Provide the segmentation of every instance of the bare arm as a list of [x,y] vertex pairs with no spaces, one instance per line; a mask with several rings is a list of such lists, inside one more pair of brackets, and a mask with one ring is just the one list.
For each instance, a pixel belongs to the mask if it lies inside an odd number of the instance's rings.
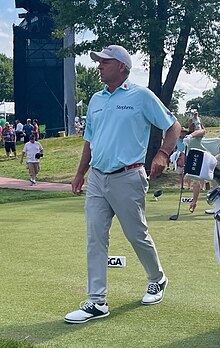
[[202,125],[203,128],[199,130],[193,131],[190,135],[193,137],[203,137],[205,134],[205,129]]
[[91,156],[90,143],[86,141],[84,146],[82,155],[79,167],[78,168],[77,173],[75,177],[72,182],[72,190],[74,194],[80,195],[82,186],[83,186],[84,182],[84,177],[89,168],[89,163],[91,159]]
[[165,167],[170,154],[175,147],[178,139],[180,135],[181,126],[177,120],[167,131],[162,145],[160,149],[158,151],[152,162],[151,167],[150,178],[153,179],[160,175]]
[[22,151],[21,157],[20,160],[21,165],[23,162],[24,157],[25,153],[25,152]]

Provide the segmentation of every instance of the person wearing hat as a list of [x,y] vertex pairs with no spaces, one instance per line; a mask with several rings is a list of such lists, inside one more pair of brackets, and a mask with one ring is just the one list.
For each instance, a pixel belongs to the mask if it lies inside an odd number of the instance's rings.
[[190,188],[191,183],[190,180],[188,178],[183,181],[182,179],[185,164],[186,154],[186,147],[184,143],[183,144],[183,139],[184,139],[188,132],[186,128],[182,126],[180,136],[177,143],[176,148],[177,148],[175,161],[174,166],[176,173],[180,175],[180,187],[183,188],[184,188],[184,182],[186,183],[188,191]]
[[16,149],[16,135],[15,131],[12,126],[10,126],[9,122],[6,122],[5,124],[5,128],[3,128],[2,132],[2,136],[4,143],[6,154],[8,161],[10,158],[10,152],[12,151],[14,154],[15,158],[17,158]]
[[193,115],[188,121],[189,134],[187,136],[186,134],[185,145],[187,145],[187,152],[192,148],[200,149],[201,150],[205,151],[207,150],[203,145],[201,142],[203,137],[205,136],[205,129],[201,119],[199,116],[197,111],[194,111]]
[[36,182],[36,177],[40,170],[40,159],[43,155],[43,148],[39,141],[35,141],[35,135],[31,134],[29,138],[29,142],[27,142],[24,146],[21,157],[20,162],[22,165],[25,154],[26,156],[26,165],[30,175],[30,181],[32,185],[37,183]]
[[[187,146],[187,155],[191,148],[192,149],[197,149],[205,151],[208,151],[204,145],[202,144],[202,140],[205,135],[205,129],[201,119],[199,116],[198,111],[194,111],[192,117],[188,120],[189,134],[184,137],[183,141],[185,146]],[[197,180],[193,180],[193,199],[190,205],[189,210],[192,214],[194,212],[197,206],[197,204],[201,188],[204,184],[205,183]]]
[[149,89],[138,86],[130,82],[128,78],[132,65],[131,57],[124,47],[116,45],[111,45],[99,52],[91,52],[90,56],[98,65],[101,79],[106,85],[103,90],[94,94],[89,103],[86,119],[86,127],[84,137],[85,143],[81,160],[77,173],[72,182],[72,190],[74,194],[80,195],[86,172],[90,169],[87,182],[86,199],[87,239],[88,281],[88,299],[79,309],[69,313],[63,318],[66,322],[74,324],[87,322],[92,319],[102,318],[109,315],[109,308],[107,302],[107,275],[109,232],[114,214],[118,218],[125,236],[131,244],[148,277],[147,289],[141,301],[142,305],[152,305],[162,301],[168,281],[163,270],[153,241],[149,233],[145,215],[145,197],[149,185],[144,165],[150,134],[151,124],[166,132],[164,142],[152,162],[150,177],[152,179],[157,177],[165,167],[170,153],[174,148],[180,133],[180,125],[176,119],[155,95]]

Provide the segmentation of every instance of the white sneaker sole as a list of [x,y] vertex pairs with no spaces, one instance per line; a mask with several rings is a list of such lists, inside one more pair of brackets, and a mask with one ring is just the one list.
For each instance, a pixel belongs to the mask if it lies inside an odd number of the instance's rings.
[[162,297],[158,300],[153,302],[145,302],[141,301],[141,304],[144,305],[152,305],[160,303],[163,299],[164,297],[166,288],[168,284],[168,278],[166,278],[166,283],[164,288]]
[[99,316],[95,316],[88,318],[87,318],[84,320],[71,320],[65,317],[64,320],[66,323],[75,324],[79,324],[87,322],[90,320],[95,319],[99,319],[109,316],[110,312],[108,312],[104,314]]

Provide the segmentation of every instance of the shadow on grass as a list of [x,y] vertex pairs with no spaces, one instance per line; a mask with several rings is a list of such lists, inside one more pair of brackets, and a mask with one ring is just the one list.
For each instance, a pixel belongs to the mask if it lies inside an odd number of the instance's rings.
[[[84,329],[85,329],[89,326],[98,324],[100,320],[93,320],[83,324],[71,324],[65,323],[62,319],[60,320],[39,323],[35,324],[25,325],[11,325],[0,328],[0,337],[7,340],[12,340],[19,341],[24,343],[37,344],[41,344],[53,339],[57,337],[63,336],[70,333]],[[140,306],[141,308],[140,301],[136,301],[131,303],[123,305],[119,307],[112,310],[108,318],[103,318],[102,321],[112,319],[120,315],[124,315],[126,312],[134,310]]]
[[[150,221],[168,221],[168,220],[172,223],[184,221],[188,221],[190,222],[198,220],[209,220],[212,222],[214,222],[214,218],[210,218],[212,217],[208,214],[192,213],[181,213],[180,211],[180,214],[177,220],[170,220],[170,216],[172,215],[159,215],[158,212],[154,214],[156,215],[147,216],[147,220]],[[177,214],[177,212],[173,211],[173,215]]]
[[0,330],[0,334],[1,338],[11,340],[19,341],[24,343],[39,344],[43,343],[61,336],[68,334],[70,331],[70,329],[74,329],[74,331],[84,328],[82,325],[69,325],[61,320],[52,321],[33,324],[23,326],[21,325],[11,325],[4,327]]
[[194,336],[178,341],[160,346],[160,348],[219,348],[220,346],[220,327],[219,329],[213,330],[209,332],[203,333],[199,335]]
[[119,307],[113,309],[110,314],[112,319],[113,318],[116,317],[120,315],[124,315],[126,312],[131,311],[140,307],[141,308],[143,307],[140,302],[140,299],[139,301],[135,301],[130,303],[127,303]]

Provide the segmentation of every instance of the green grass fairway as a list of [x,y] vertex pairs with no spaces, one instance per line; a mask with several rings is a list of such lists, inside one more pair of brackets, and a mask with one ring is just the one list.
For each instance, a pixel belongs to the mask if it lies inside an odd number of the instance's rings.
[[[215,260],[213,244],[213,233],[214,223],[213,216],[205,215],[204,210],[208,208],[203,192],[200,197],[198,208],[192,215],[188,211],[189,204],[182,204],[180,218],[176,221],[170,221],[168,216],[176,214],[178,204],[179,192],[165,192],[156,203],[150,193],[147,198],[147,215],[151,234],[155,241],[161,261],[169,281],[164,301],[160,304],[148,307],[140,304],[146,285],[145,274],[131,247],[125,238],[115,218],[111,231],[109,255],[126,255],[128,267],[120,269],[111,268],[108,272],[108,299],[111,315],[107,318],[77,325],[69,325],[63,322],[64,315],[71,310],[78,309],[79,303],[86,299],[87,272],[86,267],[86,246],[84,204],[84,197],[61,197],[1,204],[0,266],[0,300],[1,306],[0,329],[0,348],[13,348],[36,347],[71,348],[196,348],[220,348],[220,303],[219,299],[220,287],[220,267]],[[190,194],[184,192],[184,197]]]

